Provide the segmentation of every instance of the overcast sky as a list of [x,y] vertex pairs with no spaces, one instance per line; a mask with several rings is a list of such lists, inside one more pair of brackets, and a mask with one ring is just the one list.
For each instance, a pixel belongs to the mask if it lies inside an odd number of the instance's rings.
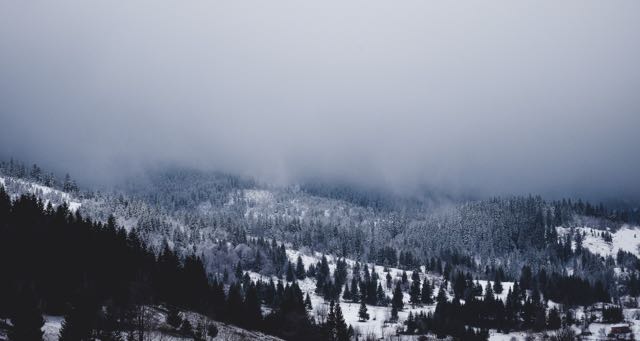
[[247,174],[282,182],[295,181],[303,177],[337,177],[404,188],[421,184],[498,193],[583,193],[588,195],[633,196],[640,195],[640,1],[498,1],[356,0],[100,1],[0,1],[0,154],[37,162],[69,172],[84,181],[105,181],[154,162],[174,162]]

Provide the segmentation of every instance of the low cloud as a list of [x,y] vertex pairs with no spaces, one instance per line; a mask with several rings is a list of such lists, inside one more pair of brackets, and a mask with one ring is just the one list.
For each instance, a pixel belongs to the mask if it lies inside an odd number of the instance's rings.
[[312,177],[338,178],[398,188],[411,188],[420,184],[492,194],[515,193],[635,197],[640,194],[640,134],[640,2],[567,1],[477,2],[356,0],[352,1],[112,1],[99,4],[67,0],[52,2],[3,2],[0,6],[0,154],[32,160],[69,172],[86,182],[108,181],[145,166],[167,162],[252,175],[281,183]]

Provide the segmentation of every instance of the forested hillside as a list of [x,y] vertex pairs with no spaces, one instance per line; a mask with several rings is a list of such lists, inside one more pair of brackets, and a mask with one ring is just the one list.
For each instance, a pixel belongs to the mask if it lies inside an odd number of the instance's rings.
[[206,337],[209,326],[223,327],[220,322],[293,340],[317,334],[318,340],[344,340],[357,337],[376,338],[392,335],[449,335],[464,339],[486,339],[505,334],[553,332],[566,328],[628,321],[640,289],[640,264],[635,236],[638,210],[618,210],[573,199],[550,201],[535,196],[477,199],[385,196],[383,192],[345,186],[324,191],[314,185],[275,186],[221,173],[172,168],[150,171],[148,176],[133,178],[106,192],[78,186],[70,176],[58,181],[53,175],[43,178],[37,165],[30,168],[13,161],[0,164],[0,267],[4,269],[0,318],[7,318],[6,329],[29,333],[43,326],[37,315],[64,316],[60,340],[74,340],[76,334],[108,340],[118,336],[162,333],[176,337]]

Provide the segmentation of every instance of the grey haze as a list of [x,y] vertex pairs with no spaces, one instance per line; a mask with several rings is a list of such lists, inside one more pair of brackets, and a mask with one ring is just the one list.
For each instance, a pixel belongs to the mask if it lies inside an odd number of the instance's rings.
[[265,1],[2,1],[0,5],[0,155],[36,161],[73,174],[84,181],[106,181],[143,167],[168,162],[238,173],[286,183],[309,177],[339,178],[403,189],[422,184],[444,188],[498,193],[638,197],[640,188],[640,1],[385,1],[381,0]]

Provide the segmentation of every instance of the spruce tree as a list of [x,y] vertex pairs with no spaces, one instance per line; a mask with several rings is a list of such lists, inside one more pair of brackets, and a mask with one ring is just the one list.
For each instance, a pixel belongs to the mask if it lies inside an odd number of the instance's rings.
[[235,268],[235,272],[234,272],[236,280],[238,281],[241,280],[243,274],[243,270],[241,262],[238,261],[236,266]]
[[13,341],[43,341],[43,331],[41,330],[44,324],[44,320],[41,312],[38,306],[37,302],[32,293],[27,292],[22,294],[22,296],[19,300],[18,304],[16,304],[10,318],[12,325],[8,332],[8,340]]
[[[415,305],[421,303],[420,295],[421,293],[421,288],[419,276],[411,276],[415,278],[412,282],[410,290],[410,302]],[[416,274],[415,271],[414,274]]]
[[485,303],[487,303],[495,301],[495,298],[492,287],[491,282],[488,281],[485,290],[485,294],[484,299]]
[[558,309],[555,307],[549,310],[548,322],[547,323],[547,328],[554,330],[559,329],[561,326],[561,318]]
[[392,300],[392,307],[396,309],[397,310],[402,310],[403,308],[403,295],[401,287],[399,282],[398,281],[394,290]]
[[191,337],[193,334],[193,327],[189,320],[187,319],[185,319],[182,324],[180,329],[180,333],[184,336]]
[[306,274],[305,268],[301,257],[300,254],[297,259],[296,269],[295,274],[297,279],[302,280],[305,278]]
[[542,331],[547,323],[546,320],[546,314],[544,306],[540,305],[536,305],[535,310],[534,324],[533,329],[536,331]]
[[181,316],[180,318],[179,310],[174,306],[169,306],[167,315],[166,322],[175,329],[178,329],[182,323],[183,322]]
[[362,322],[369,320],[369,316],[365,302],[363,302],[365,301],[361,302],[360,308],[358,313],[359,321]]
[[350,292],[348,284],[345,284],[345,288],[344,289],[342,298],[346,301],[351,300],[351,292]]
[[244,303],[241,292],[240,285],[234,282],[229,288],[229,290],[226,305],[226,311],[227,313],[225,317],[229,321],[234,324],[242,324],[244,319],[244,315],[242,309]]
[[305,298],[304,305],[305,303],[305,308],[310,311],[310,310],[314,309],[312,307],[312,305],[309,294],[307,291]]
[[391,320],[393,321],[397,321],[398,319],[398,309],[394,306],[392,306],[391,313]]
[[335,329],[336,324],[335,307],[335,301],[331,300],[328,314],[324,329],[325,329],[325,335],[328,340],[335,340],[336,336]]
[[352,301],[357,303],[360,299],[360,295],[358,289],[358,282],[356,278],[354,277],[352,280],[350,295]]
[[526,290],[531,289],[532,281],[532,272],[530,267],[525,265],[522,269],[519,283],[520,281],[520,286],[523,291]]
[[320,263],[316,268],[316,294],[322,294],[325,288],[326,284],[325,282],[330,282],[330,271],[327,260],[325,255],[323,255]]
[[287,261],[285,266],[286,268],[286,277],[285,277],[287,282],[292,282],[296,279],[294,271],[293,266],[290,262]]
[[501,280],[501,277],[497,271],[496,273],[493,287],[493,291],[497,294],[501,294],[503,292],[503,288]]
[[377,293],[376,291],[377,299],[377,304],[380,305],[385,305],[387,304],[386,300],[386,296],[381,284],[379,283],[378,282]]
[[425,278],[422,288],[421,293],[421,299],[422,303],[426,304],[430,304],[433,303],[433,297],[432,299],[433,294],[433,290],[430,283],[429,283],[428,279]]
[[436,302],[439,303],[446,303],[448,299],[447,300],[446,290],[445,292],[446,284],[444,283],[443,282],[439,289],[436,299]]
[[86,340],[91,338],[95,325],[95,314],[96,312],[90,303],[88,298],[79,299],[77,304],[76,304],[69,309],[66,315],[60,331],[60,341],[67,341]]
[[316,268],[314,264],[310,264],[308,269],[306,273],[307,278],[308,277],[312,277],[312,278],[316,276]]
[[349,341],[348,325],[347,326],[341,311],[341,308],[339,304],[336,304],[335,309],[335,336],[337,341]]
[[253,283],[249,285],[246,291],[244,303],[244,324],[250,329],[256,329],[260,327],[262,319],[262,314],[261,307],[256,287]]

